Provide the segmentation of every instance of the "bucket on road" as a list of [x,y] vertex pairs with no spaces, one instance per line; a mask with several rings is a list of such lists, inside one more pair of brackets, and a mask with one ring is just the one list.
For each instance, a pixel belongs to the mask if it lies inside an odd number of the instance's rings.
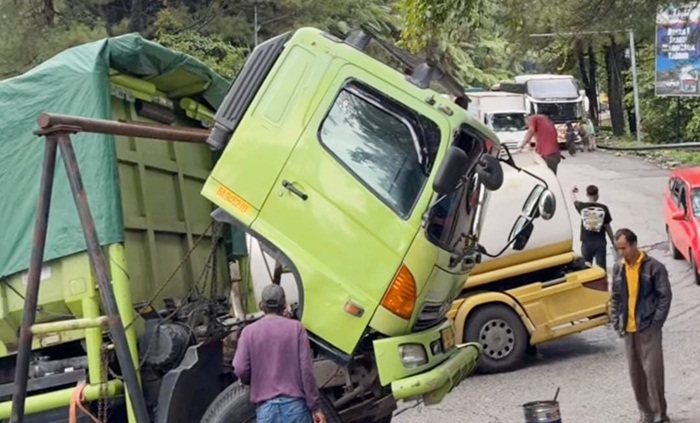
[[547,400],[545,401],[536,401],[527,403],[523,405],[525,417],[525,423],[562,423],[559,404],[556,400]]

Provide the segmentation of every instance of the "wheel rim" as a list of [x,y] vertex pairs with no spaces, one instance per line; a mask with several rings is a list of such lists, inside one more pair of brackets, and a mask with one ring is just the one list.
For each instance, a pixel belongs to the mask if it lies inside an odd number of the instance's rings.
[[479,338],[484,350],[484,354],[493,359],[498,360],[506,358],[513,350],[515,342],[515,337],[513,329],[508,323],[501,319],[494,319],[487,322],[481,329],[479,334]]

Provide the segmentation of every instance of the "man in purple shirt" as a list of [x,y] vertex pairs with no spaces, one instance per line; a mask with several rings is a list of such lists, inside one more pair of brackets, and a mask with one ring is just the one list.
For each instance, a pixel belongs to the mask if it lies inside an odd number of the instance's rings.
[[250,400],[256,407],[256,423],[326,423],[326,418],[320,407],[320,395],[312,367],[311,350],[307,333],[301,323],[283,316],[286,306],[286,300],[283,287],[271,283],[263,289],[260,307],[266,314],[262,319],[244,328],[241,332],[233,362],[234,372],[242,383],[250,386]]

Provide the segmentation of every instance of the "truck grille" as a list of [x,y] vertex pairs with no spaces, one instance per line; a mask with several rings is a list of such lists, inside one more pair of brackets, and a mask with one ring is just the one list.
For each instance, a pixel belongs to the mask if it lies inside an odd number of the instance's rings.
[[207,142],[214,151],[223,149],[260,88],[262,84],[283,50],[286,42],[291,38],[292,33],[288,32],[271,39],[257,46],[254,50],[237,76],[215,116],[215,123]]
[[426,302],[423,306],[413,327],[413,331],[417,332],[425,330],[435,326],[441,323],[445,320],[445,316],[449,308],[444,302],[439,303],[433,302]]

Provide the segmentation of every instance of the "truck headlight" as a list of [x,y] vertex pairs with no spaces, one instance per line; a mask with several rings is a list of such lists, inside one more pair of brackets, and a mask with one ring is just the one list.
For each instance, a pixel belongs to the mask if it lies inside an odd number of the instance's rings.
[[427,364],[428,360],[426,350],[422,344],[404,344],[399,346],[399,352],[401,359],[402,363],[404,367],[410,369],[418,367],[422,365]]

